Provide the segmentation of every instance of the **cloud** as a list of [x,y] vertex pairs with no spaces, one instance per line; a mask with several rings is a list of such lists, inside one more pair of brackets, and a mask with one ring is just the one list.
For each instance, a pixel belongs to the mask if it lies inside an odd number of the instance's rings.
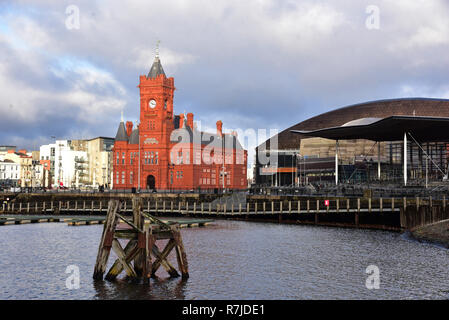
[[[354,0],[327,1],[291,0],[140,1],[136,0],[99,2],[84,0],[69,2],[19,0],[7,5],[0,5],[0,135],[0,144],[7,144],[11,141],[32,141],[35,137],[83,135],[87,134],[113,136],[117,128],[120,112],[124,108],[126,119],[137,120],[139,111],[138,75],[147,74],[153,60],[156,40],[161,40],[160,55],[166,75],[175,77],[175,112],[195,112],[195,120],[200,120],[204,126],[214,129],[216,120],[222,120],[226,129],[286,128],[309,117],[339,107],[364,101],[413,95],[439,97],[447,97],[449,85],[448,69],[449,65],[449,4],[443,0],[392,1],[380,0],[375,2],[380,11],[380,30],[368,30],[365,26],[367,4]],[[65,25],[67,7],[70,3],[80,8],[80,29],[68,30]]]

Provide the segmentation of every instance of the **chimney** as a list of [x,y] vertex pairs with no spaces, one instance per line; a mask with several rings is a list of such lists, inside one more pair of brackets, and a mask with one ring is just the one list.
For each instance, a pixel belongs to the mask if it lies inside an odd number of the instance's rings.
[[192,130],[193,128],[193,117],[194,117],[193,113],[188,113],[187,116],[187,124]]
[[130,134],[131,136],[133,125],[132,121],[127,121],[126,124],[126,132],[129,138]]
[[184,122],[184,114],[180,114],[179,117],[180,117],[179,124],[179,128],[183,128]]
[[222,136],[222,122],[223,121],[219,120],[216,122],[217,134],[220,136]]

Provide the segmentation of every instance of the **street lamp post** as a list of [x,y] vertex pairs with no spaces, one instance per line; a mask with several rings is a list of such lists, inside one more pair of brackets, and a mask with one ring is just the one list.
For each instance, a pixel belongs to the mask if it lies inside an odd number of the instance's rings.
[[171,194],[173,182],[173,170],[175,165],[170,163],[170,159],[167,164],[168,170],[169,180],[168,178],[169,182],[169,190]]
[[138,124],[137,127],[139,131],[139,143],[138,160],[138,191],[136,192],[140,193],[141,187],[141,145],[140,128],[140,124]]

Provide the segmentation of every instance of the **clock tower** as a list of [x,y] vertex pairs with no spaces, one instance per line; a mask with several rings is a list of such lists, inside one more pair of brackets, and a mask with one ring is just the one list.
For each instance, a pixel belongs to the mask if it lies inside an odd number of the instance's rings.
[[[211,190],[224,188],[229,189],[245,189],[247,185],[246,175],[247,153],[239,143],[235,133],[228,134],[223,132],[221,120],[217,122],[217,133],[209,133],[198,130],[194,124],[193,113],[175,115],[173,102],[175,89],[173,77],[167,77],[162,66],[157,47],[154,61],[148,74],[139,76],[140,106],[140,124],[134,130],[132,121],[126,122],[122,119],[119,125],[115,139],[113,150],[113,189],[124,190],[134,188],[146,190],[197,190],[206,189]],[[222,153],[214,145],[226,146],[221,159],[226,159],[226,164],[208,160],[221,157],[215,157],[214,152]],[[226,140],[232,144],[225,143]]]
[[169,158],[170,134],[174,128],[173,113],[174,81],[173,77],[167,78],[164,71],[159,58],[158,48],[155,59],[147,76],[141,74],[139,83],[140,95],[140,114],[139,137],[141,154],[140,159],[141,163],[140,186],[148,186],[152,189],[163,189],[167,188],[168,163]]

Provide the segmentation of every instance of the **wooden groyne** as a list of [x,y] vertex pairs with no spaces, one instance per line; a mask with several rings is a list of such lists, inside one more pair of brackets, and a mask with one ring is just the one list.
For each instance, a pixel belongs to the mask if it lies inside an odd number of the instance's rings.
[[[114,281],[120,273],[124,271],[128,279],[135,280],[141,280],[148,285],[150,277],[153,277],[161,265],[171,277],[178,277],[180,272],[183,279],[189,278],[187,258],[178,223],[166,223],[147,213],[142,210],[142,199],[137,196],[132,199],[133,214],[131,219],[122,216],[123,203],[118,200],[110,200],[102,235],[100,241],[93,277],[96,280],[102,280],[106,269],[111,250],[116,254],[117,258],[106,275],[106,280]],[[172,250],[175,250],[179,272],[171,264],[167,258]],[[166,242],[163,251],[157,246],[162,243]],[[121,240],[127,240],[126,246],[122,246]],[[119,226],[119,221],[123,222],[125,226]],[[150,220],[148,224],[144,223],[146,219]],[[151,261],[153,256],[155,260]]]

